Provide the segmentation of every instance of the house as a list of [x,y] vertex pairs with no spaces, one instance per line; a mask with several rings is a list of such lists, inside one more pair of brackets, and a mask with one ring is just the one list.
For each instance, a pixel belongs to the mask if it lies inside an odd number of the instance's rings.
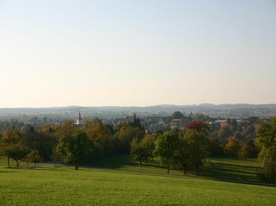
[[220,122],[220,127],[224,127],[228,125],[228,123],[226,122]]
[[170,123],[170,128],[173,129],[179,128],[180,123],[180,119],[173,119]]

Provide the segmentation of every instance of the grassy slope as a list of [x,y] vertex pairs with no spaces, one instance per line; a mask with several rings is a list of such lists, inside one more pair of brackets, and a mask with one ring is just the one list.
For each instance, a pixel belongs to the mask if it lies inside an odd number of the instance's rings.
[[[209,158],[206,165],[200,169],[200,176],[203,177],[213,178],[223,180],[246,181],[254,182],[258,182],[257,174],[259,169],[259,163],[255,160],[252,159],[248,160],[237,159],[217,158]],[[122,170],[129,170],[139,172],[147,172],[161,174],[166,174],[166,168],[161,166],[160,165],[157,159],[151,160],[147,163],[143,163],[140,165],[132,160],[131,156],[123,155],[118,155],[107,158],[100,162],[94,165],[94,167],[101,168],[115,169]],[[179,170],[171,170],[169,174],[178,175],[183,175],[183,172]],[[188,175],[191,176],[195,176],[196,172],[197,171],[191,170]]]
[[[109,204],[118,205],[160,205],[173,204],[196,205],[274,205],[276,201],[276,188],[272,187],[233,183],[202,179],[203,178],[192,178],[182,175],[181,171],[172,171],[175,175],[166,175],[166,169],[156,167],[154,162],[148,165],[136,166],[136,163],[132,162],[129,156],[119,156],[107,159],[97,165],[99,167],[117,169],[113,170],[81,168],[78,172],[71,167],[63,166],[56,168],[52,166],[36,168],[37,169],[14,169],[5,167],[6,161],[0,161],[0,205],[105,205]],[[213,161],[215,165],[222,164],[232,175],[233,171],[229,168],[235,160],[214,160]],[[150,172],[154,172],[154,174],[137,173],[139,171]],[[137,172],[124,172],[127,170],[137,171]],[[249,167],[253,164],[249,162]],[[15,165],[13,161],[10,162]]]
[[0,168],[1,179],[0,190],[0,205],[101,205],[107,204],[128,205],[153,205],[176,204],[199,205],[275,205],[276,197],[275,198],[276,188],[241,184],[225,183],[218,181],[207,180],[195,178],[154,175],[149,175],[117,171],[112,171],[83,168],[77,172],[73,168],[64,166],[59,168],[50,167],[46,167],[35,169],[18,169]]

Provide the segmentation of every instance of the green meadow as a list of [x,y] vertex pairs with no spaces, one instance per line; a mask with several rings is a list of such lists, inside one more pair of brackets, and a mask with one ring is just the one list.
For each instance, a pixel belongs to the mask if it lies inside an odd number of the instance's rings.
[[[85,167],[81,167],[77,172],[72,166],[61,165],[57,168],[52,165],[42,165],[36,168],[23,168],[17,169],[13,167],[7,168],[5,159],[0,161],[0,205],[180,205],[275,205],[276,201],[276,187],[253,184],[238,183],[232,182],[222,181],[223,173],[231,176],[228,180],[232,179],[236,181],[241,180],[245,181],[254,180],[249,170],[255,165],[255,161],[245,161],[247,164],[242,160],[212,159],[212,164],[207,165],[202,171],[203,176],[197,177],[192,172],[184,176],[181,171],[176,170],[172,170],[168,176],[165,169],[161,167],[154,161],[148,163],[141,166],[131,160],[129,156],[116,156],[118,157],[109,158],[91,168]],[[210,174],[212,167],[214,172],[213,176]],[[236,173],[237,178],[232,178]],[[26,165],[21,162],[21,166]],[[246,175],[247,179],[243,179]],[[15,164],[11,161],[14,167]],[[258,165],[256,162],[256,169]]]

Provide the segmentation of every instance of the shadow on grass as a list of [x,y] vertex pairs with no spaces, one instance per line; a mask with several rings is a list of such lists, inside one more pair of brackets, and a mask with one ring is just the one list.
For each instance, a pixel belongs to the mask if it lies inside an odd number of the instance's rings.
[[217,162],[212,165],[213,166],[207,165],[205,167],[201,168],[200,175],[216,179],[228,179],[240,181],[245,181],[258,182],[258,178],[257,176],[259,169],[259,168],[255,166],[245,165],[241,165],[240,162],[235,163],[235,162],[224,163],[220,162]]
[[3,171],[0,171],[0,173],[15,173],[15,171],[7,170]]
[[113,155],[115,156],[108,157],[100,161],[93,164],[92,167],[102,168],[109,169],[119,169],[125,166],[137,166],[137,164],[135,163],[130,155]]

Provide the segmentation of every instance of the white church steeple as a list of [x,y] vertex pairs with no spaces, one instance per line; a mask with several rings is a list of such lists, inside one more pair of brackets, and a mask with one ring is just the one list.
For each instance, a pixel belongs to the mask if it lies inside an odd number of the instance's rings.
[[79,116],[78,116],[76,124],[79,125],[81,125],[83,122],[83,120],[82,120],[80,112],[79,111]]

